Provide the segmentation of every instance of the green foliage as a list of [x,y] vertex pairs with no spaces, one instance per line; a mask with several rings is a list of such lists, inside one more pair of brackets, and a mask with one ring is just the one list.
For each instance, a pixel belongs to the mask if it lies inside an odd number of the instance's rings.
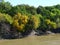
[[[60,28],[60,5],[55,5],[55,6],[46,6],[46,7],[40,6],[36,8],[34,6],[29,6],[29,5],[22,4],[22,5],[16,5],[16,6],[12,6],[9,2],[5,2],[2,0],[2,2],[0,2],[0,22],[4,22],[4,25],[6,23],[6,26],[8,22],[10,25],[13,25],[11,27],[13,27],[14,29],[11,28],[11,30],[14,30],[15,29],[17,32],[19,31],[20,32],[20,31],[26,31],[27,32],[32,30],[37,30],[38,29],[38,30],[43,30],[46,31],[46,30],[57,29],[57,28]],[[12,17],[11,17],[12,16]],[[6,22],[7,22],[7,23]],[[17,30],[18,30],[18,31]],[[28,30],[28,31],[27,31]]]
[[13,23],[13,20],[11,16],[7,14],[4,14],[0,13],[0,22],[3,21],[7,22],[11,24]]
[[46,19],[45,21],[48,26],[47,30],[48,29],[49,29],[53,28],[56,29],[57,27],[56,23],[50,20],[51,19]]
[[7,22],[9,22],[11,25],[13,22],[13,20],[11,16],[7,14],[5,15],[4,16]]
[[60,28],[60,18],[57,18],[56,22],[57,24],[57,28]]
[[9,11],[10,11],[12,7],[9,2],[3,2],[5,3],[0,2],[0,12],[3,13],[9,13]]

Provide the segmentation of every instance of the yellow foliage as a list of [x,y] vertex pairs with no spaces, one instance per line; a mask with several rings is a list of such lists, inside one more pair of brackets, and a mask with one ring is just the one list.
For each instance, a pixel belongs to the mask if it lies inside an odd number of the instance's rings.
[[40,20],[37,16],[33,15],[31,18],[31,20],[32,20],[34,24],[32,25],[34,25],[34,29],[35,29],[39,26],[40,22]]
[[52,22],[50,23],[53,28],[56,29],[57,27],[56,23]]
[[28,21],[28,16],[24,15],[22,15],[19,13],[13,17],[14,21],[13,24],[18,30],[22,31],[25,25]]
[[[33,27],[34,30],[35,29],[39,26],[40,21],[39,18],[36,15],[34,15],[30,17],[27,16],[27,15],[22,15],[18,13],[18,14],[13,17],[14,20],[14,23],[13,24],[19,31],[23,31],[24,28],[25,28],[25,26],[28,23],[28,20],[29,22],[31,21],[31,24],[30,23],[28,24],[30,26],[31,25],[31,27]],[[30,20],[30,21],[29,20]]]
[[48,19],[44,20],[47,22],[45,23],[55,29],[56,27],[57,29],[57,26],[55,22],[51,21]]
[[19,25],[18,20],[14,20],[13,24],[15,27]]
[[45,20],[47,24],[50,24],[50,19],[47,19]]

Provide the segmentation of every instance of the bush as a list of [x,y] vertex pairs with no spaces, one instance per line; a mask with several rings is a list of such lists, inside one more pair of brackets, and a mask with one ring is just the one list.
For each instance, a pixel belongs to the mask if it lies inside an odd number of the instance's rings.
[[13,17],[14,21],[13,22],[13,26],[16,27],[17,30],[20,31],[24,31],[24,28],[26,24],[28,21],[28,16],[24,15],[22,15],[19,13]]
[[0,13],[0,23],[2,21],[9,22],[7,23],[12,24],[13,22],[13,20],[11,16],[7,14],[4,14]]

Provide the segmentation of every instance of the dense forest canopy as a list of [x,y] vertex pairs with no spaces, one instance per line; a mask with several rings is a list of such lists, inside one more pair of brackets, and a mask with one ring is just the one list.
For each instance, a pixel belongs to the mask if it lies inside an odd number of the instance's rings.
[[[19,37],[19,36],[16,36],[16,34],[19,35],[19,33],[21,33],[21,35],[29,33],[30,31],[35,30],[35,31],[38,30],[39,32],[40,30],[44,30],[45,32],[49,30],[50,31],[50,30],[53,30],[54,31],[56,29],[60,28],[60,5],[54,5],[54,6],[46,6],[47,7],[39,6],[37,8],[33,6],[29,6],[29,5],[21,4],[21,5],[12,6],[9,2],[4,2],[4,1],[0,2],[0,36],[1,34],[4,35],[2,37],[4,37],[5,36],[6,39],[6,35],[5,35],[7,33],[7,35],[10,35],[8,37],[10,38],[11,37],[14,38],[14,36],[16,37]],[[14,36],[11,36],[11,35],[14,35]],[[10,36],[10,37],[9,37]]]

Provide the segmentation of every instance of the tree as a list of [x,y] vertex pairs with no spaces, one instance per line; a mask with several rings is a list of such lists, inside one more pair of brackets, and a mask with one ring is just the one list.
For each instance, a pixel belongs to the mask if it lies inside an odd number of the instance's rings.
[[11,38],[11,37],[10,33],[11,34],[10,30],[12,29],[10,29],[13,22],[13,20],[11,16],[7,14],[4,14],[0,13],[0,37],[3,38],[8,39],[6,38]]
[[37,14],[36,9],[35,7],[31,6],[27,7],[26,5],[26,10],[28,14],[35,15]]
[[33,16],[29,16],[29,18],[28,22],[25,27],[26,27],[27,30],[35,30],[39,27],[40,23],[40,16],[38,15],[31,15]]
[[56,22],[51,21],[50,19],[46,19],[45,21],[47,26],[47,30],[49,30],[53,28],[54,29],[58,28],[57,27]]
[[4,22],[8,22],[6,23],[12,24],[13,22],[13,20],[11,16],[7,14],[4,14],[0,13],[0,22],[3,21]]
[[45,7],[39,6],[37,9],[37,14],[41,14],[44,18],[48,18],[49,19],[51,14],[50,11],[45,9]]
[[13,26],[17,28],[18,31],[24,31],[25,24],[28,22],[28,16],[24,15],[22,15],[19,13],[13,17],[14,21],[13,22]]
[[3,13],[8,13],[9,15],[9,11],[10,11],[12,7],[9,2],[0,2],[0,12]]

